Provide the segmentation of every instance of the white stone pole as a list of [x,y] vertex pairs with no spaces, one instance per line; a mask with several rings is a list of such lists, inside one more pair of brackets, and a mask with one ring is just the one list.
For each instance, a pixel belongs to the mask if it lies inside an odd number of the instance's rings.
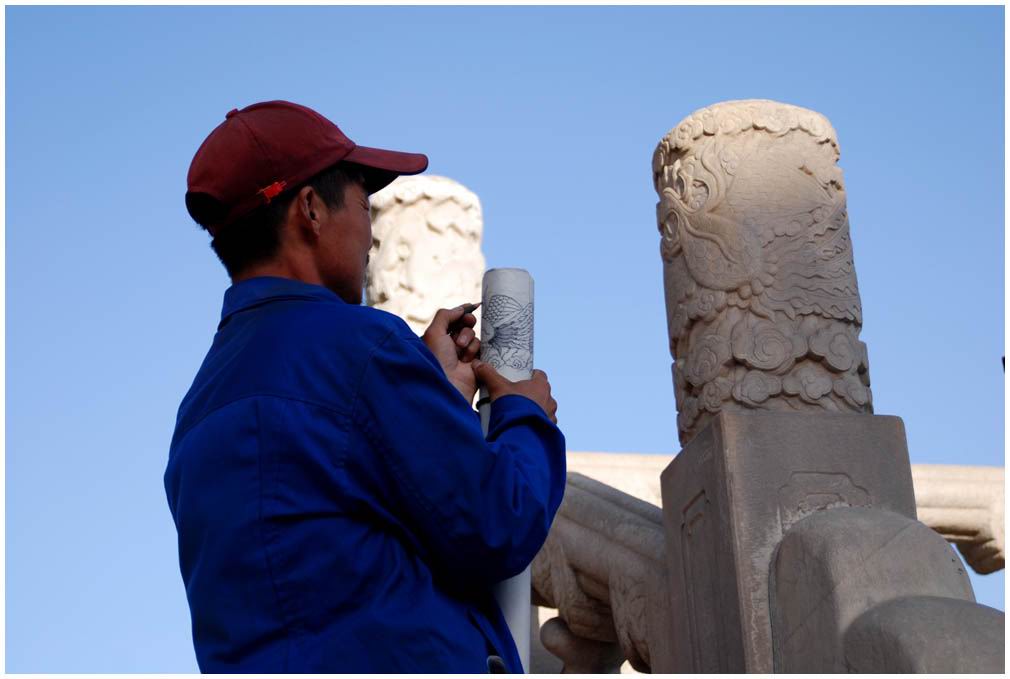
[[[513,381],[531,379],[533,367],[533,314],[534,286],[532,277],[524,269],[504,268],[488,270],[484,275],[482,289],[481,360],[491,365],[505,377]],[[531,572],[528,566],[521,574],[497,584],[495,595],[517,647],[524,671],[529,669],[531,633]],[[487,434],[490,416],[490,400],[486,389],[481,388],[478,404],[483,431]]]

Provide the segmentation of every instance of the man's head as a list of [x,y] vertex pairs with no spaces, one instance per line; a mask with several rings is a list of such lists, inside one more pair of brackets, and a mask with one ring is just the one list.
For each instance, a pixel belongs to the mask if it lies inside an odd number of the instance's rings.
[[[364,278],[364,265],[371,242],[368,195],[365,186],[366,169],[353,163],[339,163],[282,195],[217,231],[210,245],[233,280],[237,281],[267,272],[282,273],[328,287],[348,301],[359,302]],[[217,201],[201,193],[187,201],[190,213],[200,225],[209,230],[225,208]]]
[[191,163],[185,204],[191,216],[214,237],[211,245],[235,282],[257,275],[281,275],[328,287],[349,302],[360,303],[365,263],[371,242],[368,195],[384,187],[399,175],[421,173],[427,166],[426,156],[356,146],[332,123],[308,108],[278,100],[254,105],[240,111],[234,109],[203,143]]

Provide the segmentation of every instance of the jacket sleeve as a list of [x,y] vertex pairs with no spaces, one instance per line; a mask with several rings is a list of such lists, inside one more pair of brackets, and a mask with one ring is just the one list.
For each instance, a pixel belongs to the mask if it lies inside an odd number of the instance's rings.
[[353,423],[372,449],[364,481],[378,488],[379,500],[412,535],[415,546],[434,572],[451,578],[459,585],[489,585],[517,574],[529,564],[542,546],[563,496],[566,472],[564,435],[532,400],[516,395],[501,397],[492,404],[489,432],[485,441],[476,413],[446,377],[440,365],[421,340],[404,327],[377,343],[368,360],[352,412]]

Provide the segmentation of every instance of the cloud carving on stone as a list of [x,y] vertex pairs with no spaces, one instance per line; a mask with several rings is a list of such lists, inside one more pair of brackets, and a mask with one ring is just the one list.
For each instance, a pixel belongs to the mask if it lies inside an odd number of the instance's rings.
[[865,344],[858,340],[862,317],[851,246],[844,185],[836,136],[828,120],[816,112],[772,101],[754,100],[719,103],[693,113],[663,138],[654,153],[653,164],[669,331],[681,442],[685,443],[722,408],[872,412]]
[[366,304],[400,315],[417,334],[423,333],[439,308],[480,301],[485,260],[481,250],[483,227],[481,207],[477,196],[460,184],[445,177],[421,175],[400,178],[371,197],[373,244],[366,273]]

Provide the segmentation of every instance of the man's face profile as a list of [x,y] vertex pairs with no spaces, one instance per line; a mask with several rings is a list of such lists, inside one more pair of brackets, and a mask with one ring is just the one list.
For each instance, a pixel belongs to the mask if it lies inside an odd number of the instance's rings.
[[348,303],[359,304],[361,300],[369,251],[372,241],[370,210],[368,195],[360,182],[354,182],[345,187],[344,199],[340,208],[333,210],[324,205],[319,216],[323,223],[319,231],[316,253],[319,271],[326,287],[332,290]]

